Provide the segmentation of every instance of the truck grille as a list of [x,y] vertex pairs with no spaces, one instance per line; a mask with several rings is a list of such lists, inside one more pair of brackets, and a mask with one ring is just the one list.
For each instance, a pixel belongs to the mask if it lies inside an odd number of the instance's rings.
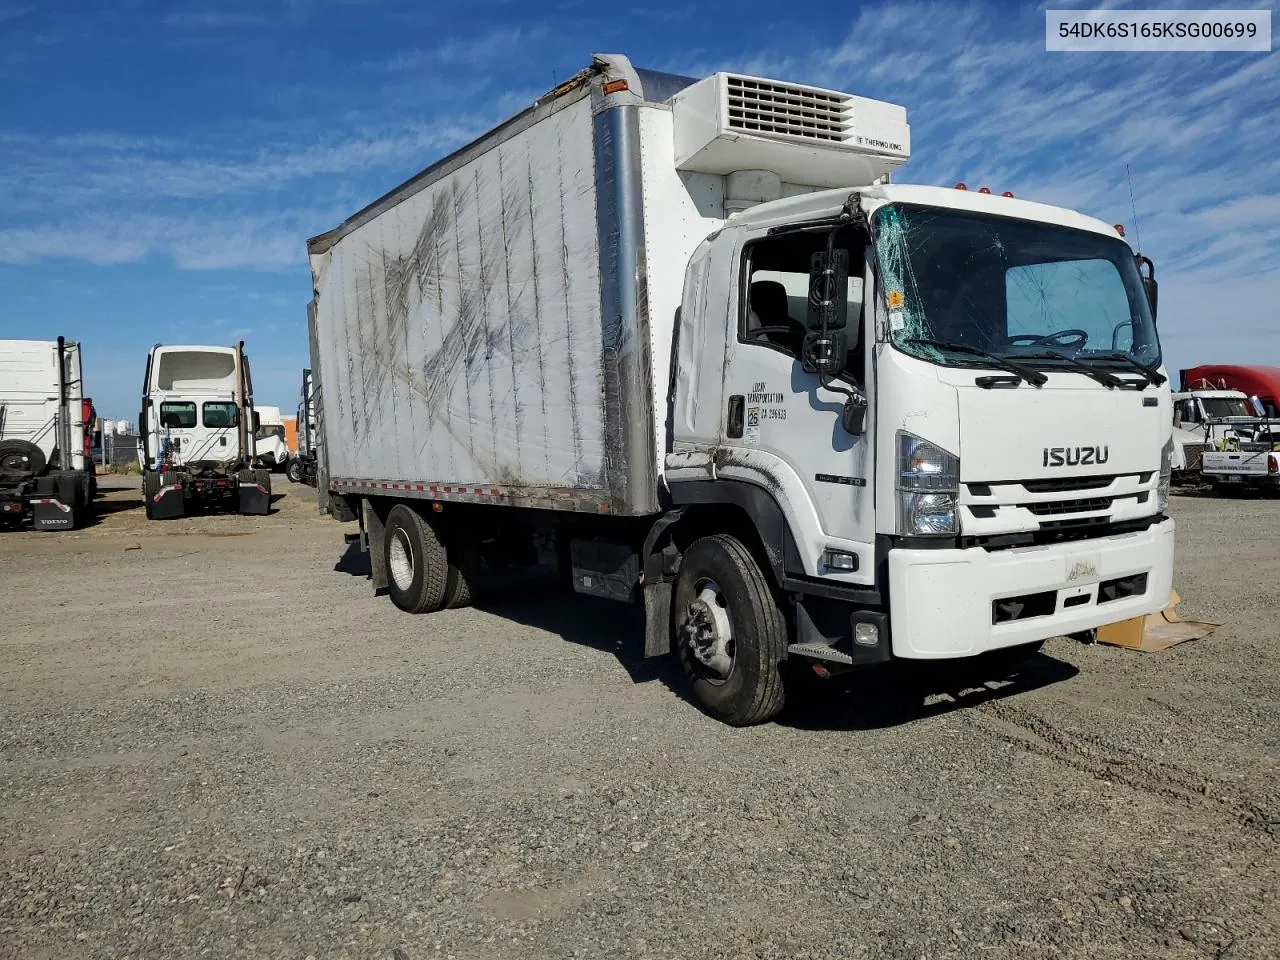
[[796,85],[730,75],[727,79],[728,125],[730,129],[828,142],[843,142],[852,117],[847,98],[842,95]]
[[1050,516],[1097,511],[1109,510],[1115,498],[1109,497],[1096,497],[1071,500],[1025,503],[1025,508],[1037,516]]
[[1021,485],[1029,492],[1034,493],[1069,491],[1103,488],[1109,486],[1116,478],[1113,474],[1104,476],[1090,476],[1038,479],[1021,481]]
[[1198,472],[1201,468],[1203,454],[1210,449],[1210,444],[1185,444],[1183,447],[1185,458],[1186,470]]

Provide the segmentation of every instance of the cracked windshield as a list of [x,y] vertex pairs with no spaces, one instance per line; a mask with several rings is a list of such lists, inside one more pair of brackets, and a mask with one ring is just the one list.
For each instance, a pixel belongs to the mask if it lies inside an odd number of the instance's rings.
[[914,356],[943,364],[989,366],[982,354],[1040,368],[1074,365],[1120,368],[1135,361],[1150,367],[1159,364],[1160,354],[1155,328],[1133,252],[1121,238],[1047,224],[943,209],[893,204],[878,209],[874,218],[879,269],[889,310],[889,337],[896,347]]

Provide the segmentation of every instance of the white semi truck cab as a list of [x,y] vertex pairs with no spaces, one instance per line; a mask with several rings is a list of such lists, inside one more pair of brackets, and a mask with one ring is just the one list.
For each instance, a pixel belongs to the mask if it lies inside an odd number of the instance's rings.
[[509,562],[555,556],[578,592],[645,603],[647,655],[677,652],[702,706],[729,723],[759,722],[783,707],[782,668],[805,664],[829,672],[899,659],[934,660],[1031,649],[1048,638],[1158,611],[1167,603],[1172,579],[1174,522],[1166,516],[1173,418],[1155,322],[1155,269],[1108,224],[1072,211],[978,190],[892,184],[888,176],[910,153],[904,108],[788,82],[721,73],[700,81],[635,70],[623,56],[605,56],[521,114],[309,243],[316,296],[310,308],[313,371],[320,387],[321,483],[338,514],[362,520],[376,581],[401,608],[419,613],[470,600],[479,555]]
[[92,426],[91,403],[84,398],[81,348],[78,343],[59,337],[56,341],[0,340],[0,526],[14,526],[29,520],[35,531],[69,531],[85,525],[92,511],[96,487],[94,464],[88,450]]
[[252,466],[256,456],[255,436],[258,422],[253,406],[249,363],[241,343],[233,347],[194,345],[155,345],[148,354],[139,422],[140,456],[144,473],[144,501],[148,519],[168,519],[184,516],[191,508],[219,506],[247,514],[267,514],[270,501],[270,473]]

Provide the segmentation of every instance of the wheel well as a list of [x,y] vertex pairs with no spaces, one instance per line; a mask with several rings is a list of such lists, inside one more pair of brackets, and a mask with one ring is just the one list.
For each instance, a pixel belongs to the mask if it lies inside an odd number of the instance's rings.
[[716,534],[727,534],[733,536],[744,544],[776,591],[779,587],[780,560],[775,566],[753,519],[746,509],[737,504],[727,503],[711,504],[692,504],[684,508],[682,519],[672,528],[671,539],[682,554],[697,539]]

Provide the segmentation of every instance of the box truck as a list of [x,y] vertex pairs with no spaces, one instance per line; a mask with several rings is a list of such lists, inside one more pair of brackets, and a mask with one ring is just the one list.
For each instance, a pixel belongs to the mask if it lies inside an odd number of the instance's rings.
[[91,515],[96,489],[95,465],[89,453],[93,426],[92,401],[83,396],[82,355],[79,344],[60,336],[56,341],[0,340],[0,525],[17,526],[29,520],[36,531],[66,531],[82,527]]
[[241,342],[233,347],[193,345],[155,345],[148,354],[139,426],[144,502],[148,519],[175,519],[198,507],[214,507],[260,515],[268,513],[271,493],[270,471],[253,466],[256,456],[255,438],[258,422],[253,406],[250,367]]
[[1050,637],[1158,611],[1168,602],[1175,524],[1166,514],[1172,415],[1155,323],[1155,269],[1109,225],[1075,212],[988,191],[891,184],[889,176],[909,155],[909,128],[903,107],[791,82],[721,72],[700,81],[636,69],[624,56],[606,55],[517,115],[308,243],[314,293],[309,313],[321,451],[318,481],[337,517],[359,517],[375,581],[403,611],[426,612],[470,602],[480,563],[557,562],[579,593],[644,604],[646,655],[676,652],[701,706],[729,724],[762,722],[784,706],[783,669],[804,665],[821,674],[890,661],[1023,656]]

